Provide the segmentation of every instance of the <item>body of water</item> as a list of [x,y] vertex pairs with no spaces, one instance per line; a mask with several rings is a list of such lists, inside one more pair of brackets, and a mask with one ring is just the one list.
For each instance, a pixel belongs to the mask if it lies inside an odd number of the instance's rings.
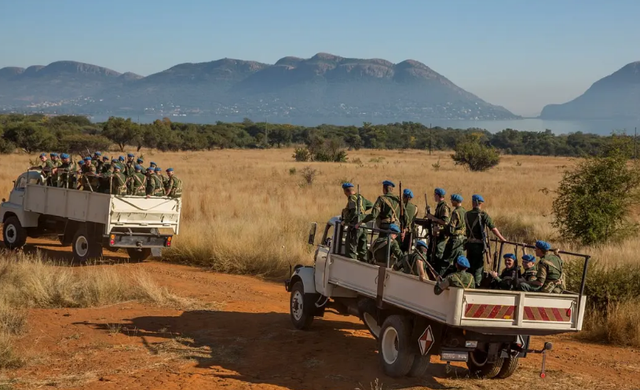
[[[444,120],[422,121],[426,125],[456,128],[482,128],[494,133],[509,128],[522,131],[533,131],[540,132],[548,129],[557,134],[563,134],[579,132],[608,135],[615,131],[621,131],[626,130],[626,134],[634,134],[634,129],[640,126],[640,121],[594,120],[590,121],[546,120],[533,118],[515,120],[477,121]],[[348,120],[342,119],[331,122],[299,121],[290,119],[264,118],[249,118],[257,122],[286,123],[309,126],[314,126],[323,123],[328,123],[338,125],[353,125],[360,126],[367,121],[374,124],[387,123],[363,119],[354,119]],[[238,122],[244,118],[224,118],[202,115],[195,115],[177,116],[167,115],[168,118],[175,122],[207,124],[213,124],[217,121],[227,122],[231,121]],[[132,115],[131,119],[140,123],[150,123],[158,119],[162,119],[162,115]],[[107,121],[108,115],[97,115],[90,118],[95,122]],[[129,117],[124,113],[123,117]]]

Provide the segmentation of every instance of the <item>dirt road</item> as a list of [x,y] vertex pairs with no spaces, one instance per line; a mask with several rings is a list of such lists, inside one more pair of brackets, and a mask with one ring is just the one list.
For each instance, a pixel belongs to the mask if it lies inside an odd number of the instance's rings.
[[[91,266],[128,270],[143,269],[153,275],[159,284],[169,287],[176,294],[203,302],[209,309],[182,311],[129,302],[102,308],[32,310],[29,317],[29,333],[17,341],[30,357],[29,363],[21,369],[0,372],[0,389],[37,388],[105,389],[289,389],[293,390],[324,389],[338,390],[371,389],[370,383],[379,378],[383,389],[445,388],[466,389],[517,389],[523,387],[577,389],[640,389],[640,352],[636,350],[580,343],[567,336],[548,338],[555,346],[548,359],[546,380],[538,377],[542,357],[534,354],[523,360],[517,373],[508,380],[472,380],[462,365],[449,369],[435,358],[427,376],[420,379],[395,380],[384,376],[379,366],[375,342],[356,318],[327,314],[325,318],[316,320],[311,332],[294,331],[288,315],[288,296],[282,284],[261,281],[255,278],[212,273],[192,267],[153,262],[127,264],[118,260],[123,256],[109,256],[111,264]],[[45,248],[50,256],[64,256],[66,250],[50,243]],[[534,342],[538,348],[544,340],[537,337]]]

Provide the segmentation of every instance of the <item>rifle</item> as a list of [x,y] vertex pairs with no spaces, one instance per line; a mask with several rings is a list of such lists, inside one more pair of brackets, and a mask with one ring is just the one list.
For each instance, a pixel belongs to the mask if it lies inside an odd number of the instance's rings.
[[440,281],[442,280],[442,276],[438,274],[438,273],[433,267],[430,263],[429,261],[425,261],[425,264],[434,277],[436,281]]
[[426,193],[424,194],[425,202],[425,218],[427,221],[428,240],[430,260],[433,261],[435,256],[435,241],[433,233],[433,225],[432,220],[427,217],[431,214],[431,209],[428,202],[428,197]]
[[400,218],[400,225],[401,237],[401,241],[404,241],[405,230],[404,221],[405,223],[404,212],[403,196],[402,189],[402,185],[400,181],[399,184],[399,198]]
[[482,223],[482,212],[481,209],[478,215],[479,220],[478,220],[481,230],[482,234],[483,248],[483,257],[485,258],[485,262],[490,268],[491,264],[491,252],[490,243],[486,233],[486,228]]

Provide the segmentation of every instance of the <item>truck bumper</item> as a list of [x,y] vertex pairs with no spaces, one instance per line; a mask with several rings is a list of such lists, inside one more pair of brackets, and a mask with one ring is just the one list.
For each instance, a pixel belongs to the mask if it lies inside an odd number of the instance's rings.
[[112,248],[167,248],[171,246],[172,235],[133,234],[123,234],[113,233],[104,237],[107,242],[107,245]]

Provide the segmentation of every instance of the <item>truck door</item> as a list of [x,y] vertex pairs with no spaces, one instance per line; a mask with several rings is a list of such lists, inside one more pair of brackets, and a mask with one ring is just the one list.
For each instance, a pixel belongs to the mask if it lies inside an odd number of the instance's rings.
[[22,205],[23,203],[27,181],[27,173],[25,173],[18,177],[18,178],[15,182],[14,187],[10,194],[9,203],[17,205]]
[[323,293],[326,285],[325,280],[327,261],[328,254],[329,254],[334,234],[334,228],[332,223],[328,223],[325,228],[321,241],[317,249],[315,259],[315,283],[316,291]]

